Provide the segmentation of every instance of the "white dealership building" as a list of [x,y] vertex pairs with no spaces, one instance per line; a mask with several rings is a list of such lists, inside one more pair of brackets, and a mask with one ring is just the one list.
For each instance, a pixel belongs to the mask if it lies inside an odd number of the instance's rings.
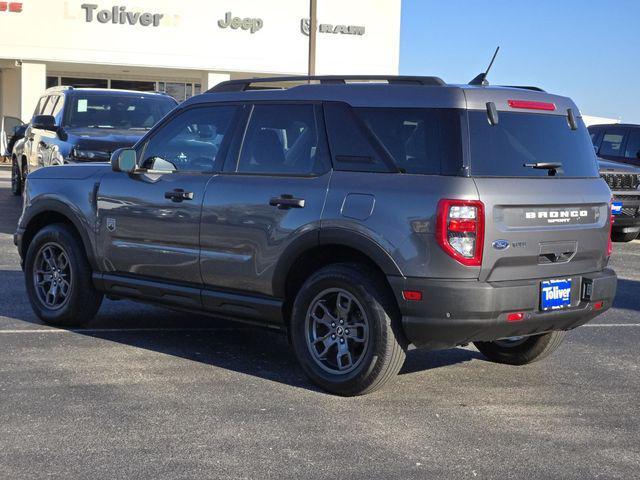
[[[47,87],[61,85],[165,91],[181,101],[226,79],[250,76],[306,74],[308,63],[309,0],[99,0],[20,0],[0,3],[0,113],[29,120],[39,97]],[[316,74],[398,74],[401,0],[318,0],[316,66]]]

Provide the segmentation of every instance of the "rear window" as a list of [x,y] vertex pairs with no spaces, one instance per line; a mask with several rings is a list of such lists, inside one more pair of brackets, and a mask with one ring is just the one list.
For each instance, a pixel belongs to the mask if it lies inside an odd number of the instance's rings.
[[461,134],[461,123],[464,111],[455,109],[393,108],[356,108],[356,113],[368,128],[375,138],[387,151],[398,168],[403,172],[412,174],[455,175],[461,174],[463,164]]
[[559,163],[563,165],[554,172],[557,177],[598,177],[598,172],[594,150],[588,132],[581,119],[577,118],[578,130],[571,130],[567,117],[559,115],[500,112],[498,125],[490,125],[485,111],[469,111],[470,142],[471,158],[471,174],[475,176],[519,177],[547,177],[551,173],[547,170],[530,168],[523,165],[538,163]]

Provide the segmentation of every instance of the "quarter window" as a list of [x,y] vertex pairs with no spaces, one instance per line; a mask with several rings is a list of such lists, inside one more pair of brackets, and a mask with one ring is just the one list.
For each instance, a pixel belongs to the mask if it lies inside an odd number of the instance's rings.
[[623,155],[622,147],[625,131],[622,129],[610,129],[605,132],[599,152],[600,155],[617,156],[622,157]]
[[144,150],[144,160],[141,166],[145,168],[161,170],[210,172],[217,171],[226,140],[232,133],[232,125],[239,107],[233,106],[217,106],[213,107],[192,108],[177,116],[159,130],[150,140]]
[[253,109],[244,139],[237,170],[240,173],[277,174],[305,174],[320,173],[323,168],[322,155],[319,140],[316,111],[316,107],[312,105],[256,105]]

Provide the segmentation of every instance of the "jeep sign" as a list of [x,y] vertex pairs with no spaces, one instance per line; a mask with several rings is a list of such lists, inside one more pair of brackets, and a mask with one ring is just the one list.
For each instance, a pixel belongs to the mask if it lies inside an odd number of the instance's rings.
[[218,20],[218,26],[223,29],[229,27],[234,30],[240,28],[243,30],[249,30],[252,34],[260,30],[263,26],[263,20],[260,18],[249,18],[249,17],[241,19],[240,17],[232,17],[232,12],[227,12],[224,19]]

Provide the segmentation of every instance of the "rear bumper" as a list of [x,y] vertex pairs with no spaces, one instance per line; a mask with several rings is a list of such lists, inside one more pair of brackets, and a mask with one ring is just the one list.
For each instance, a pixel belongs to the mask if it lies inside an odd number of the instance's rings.
[[[617,278],[613,270],[606,269],[600,272],[572,276],[571,306],[563,311],[540,312],[540,280],[530,280],[486,283],[474,281],[439,280],[396,277],[388,277],[397,299],[402,316],[402,324],[406,338],[418,348],[441,349],[476,341],[489,341],[512,336],[530,335],[557,330],[568,330],[584,324],[611,307],[615,295]],[[423,294],[422,301],[404,301],[401,290],[420,290]],[[512,312],[525,312],[524,320],[516,322],[507,322],[507,314]],[[596,309],[594,305],[602,301],[602,308]]]

